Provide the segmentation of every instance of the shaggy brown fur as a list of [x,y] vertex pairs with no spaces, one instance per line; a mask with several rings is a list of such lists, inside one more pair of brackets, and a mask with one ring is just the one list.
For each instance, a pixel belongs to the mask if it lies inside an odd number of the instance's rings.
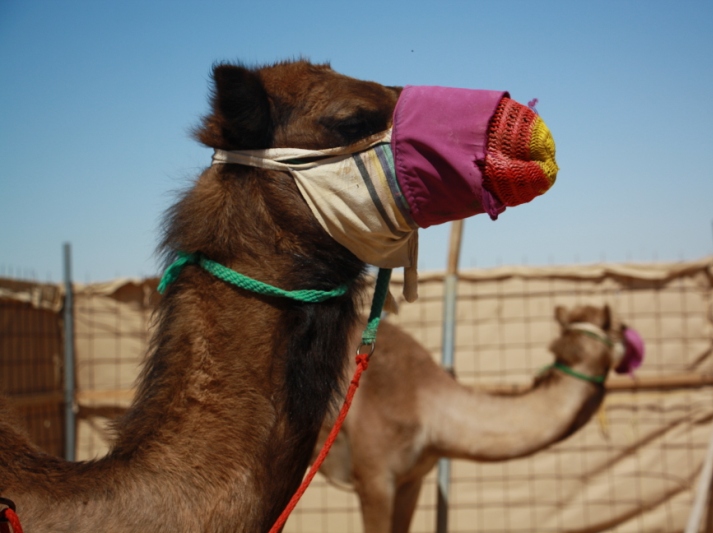
[[[381,325],[378,345],[338,438],[320,471],[336,486],[356,490],[360,500],[364,529],[367,533],[407,533],[416,507],[423,479],[441,457],[486,461],[500,461],[530,455],[566,438],[590,420],[602,402],[605,390],[602,386],[574,378],[557,370],[549,370],[535,380],[535,386],[525,393],[514,395],[496,394],[463,386],[433,361],[431,354],[410,335],[393,324],[385,322]],[[562,326],[562,335],[550,344],[556,360],[585,375],[602,376],[614,365],[612,350],[600,341],[566,328],[571,322],[589,322],[601,327],[615,342],[621,339],[621,326],[612,323],[608,308],[584,306],[570,310],[557,307],[556,318]],[[331,427],[333,417],[328,417],[322,429],[322,441]]]
[[[42,454],[0,417],[0,494],[15,501],[26,533],[53,532],[260,532],[268,530],[303,477],[323,419],[343,368],[365,265],[330,238],[313,217],[289,174],[229,164],[208,168],[167,214],[162,250],[169,261],[177,251],[199,252],[241,273],[285,289],[331,289],[344,283],[351,287],[346,295],[319,304],[304,304],[253,294],[225,284],[196,266],[186,266],[177,281],[170,286],[157,311],[157,327],[132,407],[117,425],[117,441],[107,457],[92,462],[70,463]],[[388,128],[399,90],[342,76],[326,66],[296,60],[258,69],[222,64],[214,67],[212,109],[195,136],[208,147],[231,149],[280,147],[327,148],[346,144]]]

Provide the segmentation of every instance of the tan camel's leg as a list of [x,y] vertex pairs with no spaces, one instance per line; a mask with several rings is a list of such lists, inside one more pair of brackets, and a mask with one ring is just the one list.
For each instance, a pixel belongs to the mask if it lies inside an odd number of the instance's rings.
[[365,533],[390,533],[391,527],[393,509],[394,489],[392,478],[386,479],[381,475],[375,476],[368,476],[368,479],[362,479],[356,480],[356,490],[360,500],[363,523]]
[[398,487],[394,500],[394,504],[392,522],[392,533],[408,533],[410,526],[419,498],[423,478],[419,478]]

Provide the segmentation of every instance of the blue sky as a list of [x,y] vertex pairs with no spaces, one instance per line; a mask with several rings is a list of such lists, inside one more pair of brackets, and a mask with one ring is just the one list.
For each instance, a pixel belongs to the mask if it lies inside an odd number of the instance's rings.
[[[554,134],[560,171],[555,187],[534,202],[507,210],[495,223],[482,215],[466,221],[461,267],[525,264],[534,265],[633,261],[638,262],[692,260],[713,254],[713,1],[620,0],[595,2],[450,0],[397,2],[279,1],[242,2],[121,0],[65,1],[0,0],[0,274],[60,281],[62,243],[72,242],[75,280],[85,282],[159,273],[155,253],[162,212],[210,160],[211,151],[190,139],[189,131],[207,110],[210,65],[224,60],[260,64],[298,56],[332,64],[334,69],[348,75],[391,85],[421,84],[505,90],[522,103],[538,97],[538,111]],[[449,225],[421,232],[420,270],[445,268]]]

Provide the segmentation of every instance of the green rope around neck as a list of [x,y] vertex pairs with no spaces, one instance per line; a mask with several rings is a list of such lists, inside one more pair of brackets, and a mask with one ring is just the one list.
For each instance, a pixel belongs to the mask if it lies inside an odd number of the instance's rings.
[[[199,266],[221,280],[236,286],[262,295],[284,297],[304,303],[319,303],[331,298],[343,295],[347,292],[349,286],[343,285],[330,291],[314,290],[305,290],[287,291],[254,279],[228,268],[197,253],[189,254],[180,252],[177,259],[167,268],[159,283],[158,288],[159,293],[163,294],[168,286],[177,279],[184,266],[194,264]],[[384,304],[387,296],[391,273],[391,269],[381,269],[378,273],[370,315],[365,329],[362,336],[362,346],[374,346]]]
[[284,297],[297,301],[307,303],[318,303],[335,297],[344,295],[349,288],[346,284],[329,291],[317,290],[303,290],[287,291],[244,275],[196,253],[192,254],[179,253],[177,258],[166,270],[158,286],[158,291],[163,294],[167,287],[177,279],[183,267],[189,264],[196,264],[219,279],[238,287],[249,291],[268,296]]
[[606,375],[601,376],[590,376],[576,371],[571,368],[563,363],[559,362],[556,362],[552,364],[547,366],[542,369],[541,373],[547,370],[552,368],[560,370],[564,373],[581,380],[597,384],[603,384],[606,378]]

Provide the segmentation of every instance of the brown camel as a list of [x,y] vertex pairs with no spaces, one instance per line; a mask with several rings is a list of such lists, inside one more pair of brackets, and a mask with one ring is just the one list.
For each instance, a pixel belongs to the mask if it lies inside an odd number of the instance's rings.
[[[549,345],[557,364],[566,368],[549,368],[534,379],[534,387],[525,393],[504,395],[464,387],[435,363],[427,350],[403,330],[387,322],[382,323],[379,342],[341,432],[320,472],[338,487],[356,490],[360,499],[364,528],[367,533],[403,533],[408,532],[423,479],[441,457],[482,461],[501,461],[532,454],[566,438],[586,423],[597,410],[605,394],[604,386],[564,373],[568,368],[584,376],[603,377],[618,364],[622,354],[616,348],[621,341],[623,326],[612,319],[608,308],[586,306],[570,310],[558,306],[554,315],[562,327],[562,335]],[[322,432],[322,441],[332,421],[328,418]],[[592,333],[590,323],[600,330],[598,339]]]
[[[197,265],[188,263],[168,287],[157,311],[155,332],[132,407],[117,423],[115,443],[106,457],[90,462],[70,463],[42,453],[12,426],[0,399],[0,495],[14,501],[26,533],[167,532],[263,532],[269,529],[300,482],[342,374],[363,285],[365,264],[328,235],[313,215],[289,173],[231,164],[215,165],[204,171],[167,214],[162,250],[169,261],[179,252],[198,253],[251,278],[289,290],[329,290],[346,285],[346,293],[319,303],[301,303],[273,296],[264,296],[227,284]],[[400,90],[342,76],[326,66],[295,60],[257,69],[224,64],[214,67],[212,109],[195,134],[208,147],[229,150],[281,147],[319,149],[347,145],[388,128]]]

